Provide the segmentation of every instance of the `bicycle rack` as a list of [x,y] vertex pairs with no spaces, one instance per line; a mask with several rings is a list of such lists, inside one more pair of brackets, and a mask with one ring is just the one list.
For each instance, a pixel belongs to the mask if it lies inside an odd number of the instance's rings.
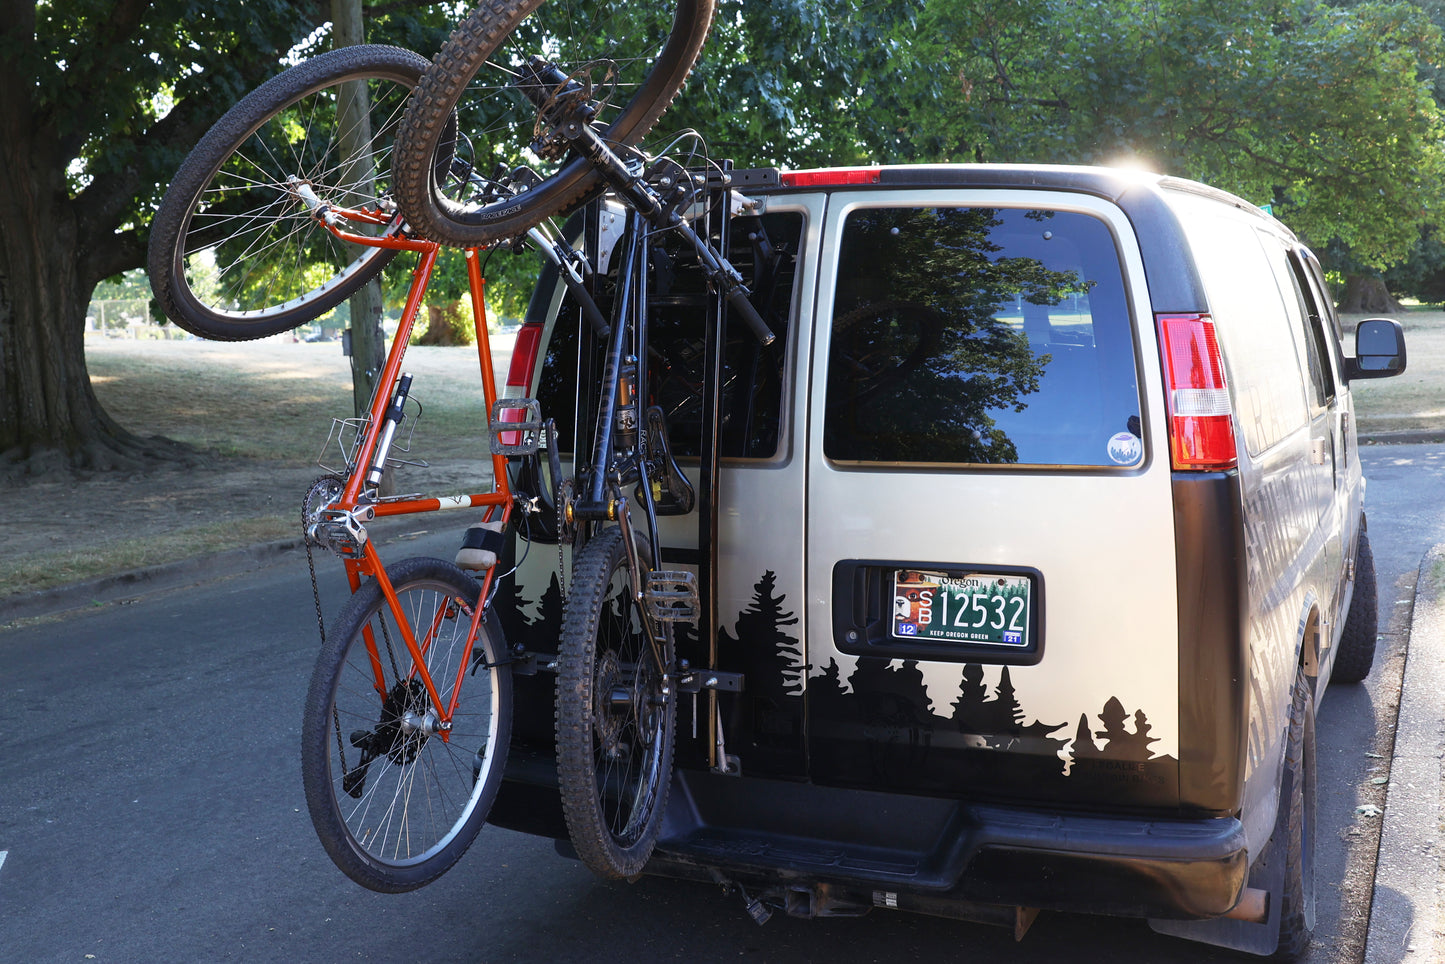
[[[490,411],[490,445],[492,454],[506,456],[524,456],[537,454],[541,446],[543,424],[539,400],[529,398],[507,398],[497,400]],[[511,413],[513,417],[507,420],[502,417],[503,412]],[[503,441],[504,434],[511,436],[514,441]]]

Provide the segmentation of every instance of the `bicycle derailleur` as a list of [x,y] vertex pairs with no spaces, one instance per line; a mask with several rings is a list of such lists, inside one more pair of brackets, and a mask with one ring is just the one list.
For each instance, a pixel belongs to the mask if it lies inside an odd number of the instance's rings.
[[362,554],[362,547],[368,539],[365,524],[374,518],[375,512],[373,506],[362,504],[352,510],[334,509],[333,505],[341,497],[344,481],[340,476],[326,475],[316,480],[309,488],[303,501],[304,538],[308,546],[324,548],[344,558],[359,558]]

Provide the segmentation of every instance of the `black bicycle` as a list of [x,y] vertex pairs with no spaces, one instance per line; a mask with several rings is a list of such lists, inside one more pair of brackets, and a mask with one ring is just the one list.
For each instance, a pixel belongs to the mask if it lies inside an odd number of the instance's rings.
[[[674,643],[678,625],[699,620],[698,582],[692,571],[659,569],[658,514],[692,512],[694,491],[672,458],[664,412],[649,404],[647,291],[650,241],[665,232],[679,237],[717,293],[765,346],[774,339],[738,273],[697,225],[704,214],[727,210],[728,173],[645,154],[634,147],[671,102],[697,58],[713,17],[713,0],[681,0],[668,23],[652,11],[619,22],[583,27],[563,22],[572,6],[525,1],[482,6],[460,25],[420,81],[398,131],[393,167],[395,192],[402,216],[411,228],[438,242],[466,246],[508,241],[528,233],[545,248],[581,307],[602,359],[594,392],[589,437],[578,439],[571,474],[564,479],[554,444],[548,450],[560,541],[573,547],[572,573],[557,661],[556,720],[558,776],[569,833],[580,858],[600,876],[627,877],[640,873],[655,845],[670,783],[678,693],[707,685],[697,670],[680,666]],[[606,314],[591,293],[591,266],[568,245],[535,229],[539,222],[604,194],[626,209],[626,231],[611,256],[617,279]],[[470,157],[474,190],[460,203],[437,177],[438,154]],[[641,50],[620,51],[606,37],[634,38]]]

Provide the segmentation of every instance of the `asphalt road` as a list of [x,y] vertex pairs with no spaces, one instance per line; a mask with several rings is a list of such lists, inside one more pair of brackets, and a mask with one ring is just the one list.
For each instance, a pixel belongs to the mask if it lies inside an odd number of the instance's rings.
[[[551,843],[488,827],[456,869],[430,888],[398,897],[359,890],[334,869],[316,841],[305,810],[298,767],[300,707],[317,644],[304,557],[294,554],[266,569],[0,634],[0,962],[310,961],[650,961],[655,960],[1008,961],[1012,964],[1100,960],[1192,962],[1238,960],[1232,955],[1154,935],[1140,922],[1043,914],[1019,946],[1004,930],[880,911],[860,920],[797,921],[778,916],[761,929],[744,914],[741,902],[708,886],[647,879],[635,884],[597,882],[578,864],[555,855]],[[1339,898],[1361,818],[1353,811],[1377,764],[1366,752],[1392,723],[1414,574],[1424,551],[1445,538],[1445,446],[1390,446],[1365,450],[1370,528],[1379,574],[1384,638],[1375,676],[1364,686],[1331,689],[1319,717],[1321,904],[1313,962],[1358,961],[1363,948],[1340,939],[1369,907]],[[329,610],[342,600],[338,566],[323,566]],[[416,552],[450,554],[451,535],[435,544],[419,539]]]

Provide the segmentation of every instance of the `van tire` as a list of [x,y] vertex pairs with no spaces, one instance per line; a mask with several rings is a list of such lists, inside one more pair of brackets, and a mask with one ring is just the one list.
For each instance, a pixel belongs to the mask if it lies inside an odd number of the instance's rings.
[[1280,895],[1279,942],[1271,960],[1286,962],[1300,961],[1308,954],[1315,918],[1314,844],[1315,832],[1315,727],[1313,697],[1308,679],[1302,669],[1296,672],[1276,826],[1269,847],[1284,847],[1284,876]]
[[1356,555],[1356,572],[1354,593],[1339,642],[1339,648],[1330,677],[1330,683],[1359,683],[1368,676],[1374,661],[1378,629],[1378,604],[1376,575],[1372,551],[1367,533],[1362,527],[1359,537]]

